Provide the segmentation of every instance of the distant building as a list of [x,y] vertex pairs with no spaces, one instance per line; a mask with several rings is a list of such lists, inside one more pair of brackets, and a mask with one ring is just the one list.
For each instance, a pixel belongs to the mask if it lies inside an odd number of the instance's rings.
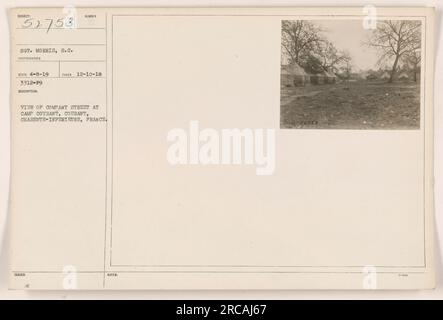
[[282,65],[281,68],[281,85],[284,86],[304,86],[310,83],[310,76],[306,73],[304,69],[294,62],[288,65]]
[[310,74],[310,82],[313,84],[324,84],[326,80],[324,74]]
[[315,74],[310,74],[310,83],[313,84],[333,84],[337,82],[337,76],[332,72],[323,71],[323,72]]
[[326,81],[326,83],[332,84],[336,83],[337,77],[333,72],[324,72],[325,77]]
[[403,71],[404,72],[400,72],[397,77],[398,80],[406,81],[410,79],[409,74],[408,76],[407,72]]
[[378,78],[377,74],[375,73],[368,73],[367,77],[366,75],[366,80],[371,80],[369,81],[375,80],[379,79]]
[[305,86],[311,84],[334,84],[337,80],[337,76],[333,72],[329,72],[325,71],[321,73],[313,74],[308,74],[302,67],[295,63],[290,64],[281,66],[281,86],[287,87],[294,86]]
[[420,66],[418,66],[415,71],[416,72],[412,71],[413,75],[413,77],[414,81],[419,82],[420,80],[421,70]]
[[386,71],[385,71],[380,75],[380,79],[385,80],[389,80],[390,78],[390,74]]

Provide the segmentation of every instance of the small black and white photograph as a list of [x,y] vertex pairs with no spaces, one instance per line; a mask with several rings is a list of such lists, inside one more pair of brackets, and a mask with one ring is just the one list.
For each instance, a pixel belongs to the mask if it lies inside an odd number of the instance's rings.
[[366,27],[361,19],[353,20],[283,20],[281,26],[281,64],[280,105],[280,129],[420,129],[420,124],[421,33],[421,22],[417,20],[378,20],[373,27]]

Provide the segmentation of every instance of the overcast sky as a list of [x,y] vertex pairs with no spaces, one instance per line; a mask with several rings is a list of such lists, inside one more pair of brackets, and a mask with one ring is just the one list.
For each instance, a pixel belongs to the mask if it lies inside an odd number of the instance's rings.
[[357,69],[378,69],[377,63],[378,59],[377,51],[373,48],[369,48],[362,43],[368,38],[372,31],[363,29],[362,19],[358,20],[317,20],[312,22],[320,26],[325,30],[324,34],[334,45],[337,49],[348,51],[351,56],[353,66]]

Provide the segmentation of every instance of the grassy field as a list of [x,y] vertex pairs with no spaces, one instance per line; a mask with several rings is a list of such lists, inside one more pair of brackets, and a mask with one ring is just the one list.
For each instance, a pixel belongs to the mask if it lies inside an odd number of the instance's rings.
[[419,129],[420,121],[420,102],[419,85],[413,82],[400,82],[389,84],[385,82],[358,81],[338,84],[314,85],[303,87],[286,87],[281,89],[281,105],[280,122],[281,128],[346,129]]

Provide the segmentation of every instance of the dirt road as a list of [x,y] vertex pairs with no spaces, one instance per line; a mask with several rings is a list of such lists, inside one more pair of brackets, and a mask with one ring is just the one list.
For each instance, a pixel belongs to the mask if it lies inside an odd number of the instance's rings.
[[420,119],[420,102],[419,85],[412,82],[394,83],[360,81],[338,84],[316,85],[292,88],[283,88],[281,94],[281,115],[280,120],[281,128],[346,129],[419,129]]

